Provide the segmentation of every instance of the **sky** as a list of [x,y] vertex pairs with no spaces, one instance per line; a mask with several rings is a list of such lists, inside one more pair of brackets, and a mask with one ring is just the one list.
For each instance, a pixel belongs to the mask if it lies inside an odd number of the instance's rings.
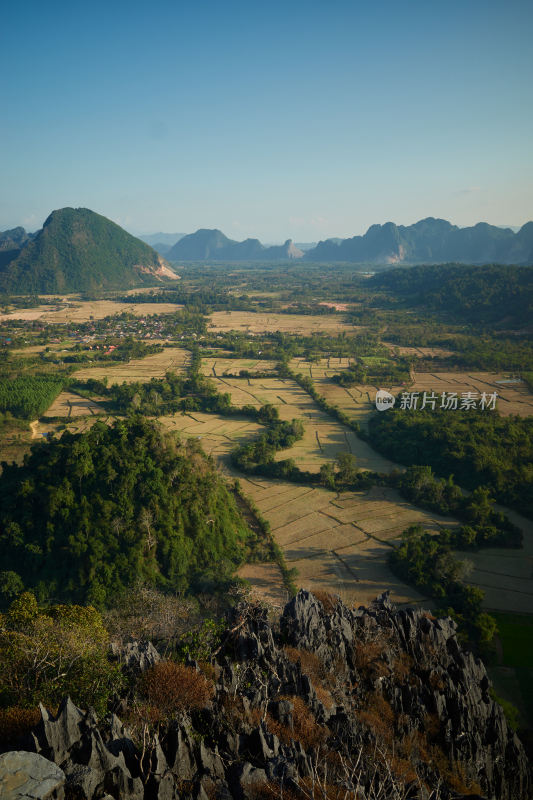
[[359,0],[209,2],[94,0],[90,3],[34,1],[4,4],[0,29],[0,73],[3,77],[0,110],[0,231],[19,225],[36,231],[52,210],[67,206],[92,208],[135,233],[192,232],[201,227],[222,229],[231,238],[257,237],[268,243],[292,238],[299,243],[362,234],[371,224],[389,221],[407,225],[429,216],[444,218],[462,227],[484,221],[499,225],[521,225],[533,218],[533,4],[528,0],[424,0]]

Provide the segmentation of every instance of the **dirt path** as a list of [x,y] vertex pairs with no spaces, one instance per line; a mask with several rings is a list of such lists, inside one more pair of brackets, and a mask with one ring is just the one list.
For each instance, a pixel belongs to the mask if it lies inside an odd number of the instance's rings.
[[37,431],[37,427],[40,421],[36,420],[30,423],[31,437],[33,439],[39,438],[39,435]]

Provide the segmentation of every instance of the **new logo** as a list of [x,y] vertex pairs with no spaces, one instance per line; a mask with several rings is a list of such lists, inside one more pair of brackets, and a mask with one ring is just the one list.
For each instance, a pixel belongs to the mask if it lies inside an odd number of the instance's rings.
[[375,400],[375,404],[378,411],[384,411],[389,409],[393,407],[395,402],[394,396],[388,392],[384,390],[378,390]]

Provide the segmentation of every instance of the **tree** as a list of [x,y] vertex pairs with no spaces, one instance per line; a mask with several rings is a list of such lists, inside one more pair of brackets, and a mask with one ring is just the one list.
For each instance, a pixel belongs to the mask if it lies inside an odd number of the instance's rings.
[[0,659],[2,666],[0,677],[0,701],[3,705],[34,706],[41,702],[53,706],[57,705],[65,694],[69,694],[75,702],[83,707],[94,706],[99,713],[105,711],[109,696],[121,686],[122,680],[119,667],[110,663],[108,659],[109,638],[99,613],[93,607],[68,606],[60,605],[39,610],[34,594],[25,592],[12,603],[7,613],[0,618]]
[[340,453],[337,457],[337,462],[338,472],[336,477],[338,482],[349,485],[355,482],[357,477],[358,471],[356,458],[353,454],[345,452],[346,453]]
[[330,489],[335,490],[335,475],[333,466],[329,463],[323,463],[320,468],[320,480],[323,486]]

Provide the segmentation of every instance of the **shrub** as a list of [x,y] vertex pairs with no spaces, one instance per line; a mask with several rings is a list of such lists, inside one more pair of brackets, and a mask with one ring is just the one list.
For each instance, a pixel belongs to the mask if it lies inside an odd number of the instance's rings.
[[147,669],[139,681],[139,691],[149,704],[159,710],[165,716],[171,716],[175,713],[204,707],[208,705],[213,693],[213,687],[206,677],[191,667],[171,661],[163,661]]
[[329,734],[329,730],[326,726],[322,726],[317,723],[312,713],[306,705],[302,698],[295,696],[282,697],[278,699],[290,701],[293,707],[292,715],[293,721],[292,729],[288,726],[275,721],[270,714],[266,714],[266,721],[269,731],[277,736],[284,744],[289,744],[291,740],[299,741],[305,750],[312,750],[325,744]]
[[394,712],[389,702],[380,693],[374,692],[369,695],[365,709],[360,711],[358,715],[360,719],[368,726],[377,737],[382,739],[388,745],[392,744],[394,729]]

